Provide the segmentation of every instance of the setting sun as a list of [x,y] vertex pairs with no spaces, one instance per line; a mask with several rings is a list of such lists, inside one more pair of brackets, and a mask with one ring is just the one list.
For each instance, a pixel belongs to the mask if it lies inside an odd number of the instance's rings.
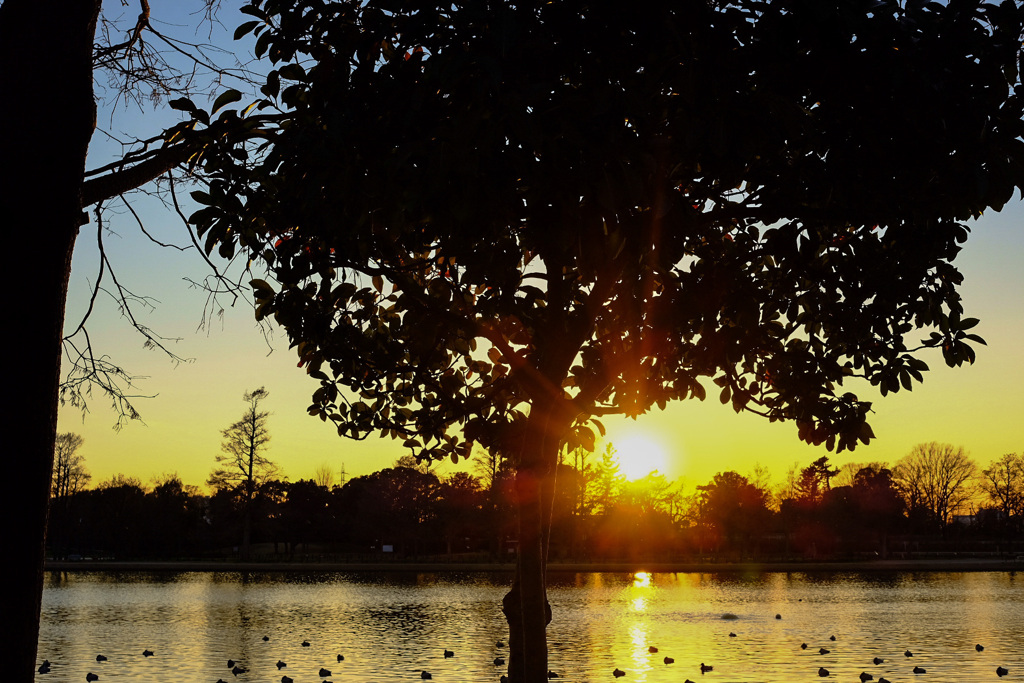
[[655,471],[665,474],[667,461],[664,446],[654,439],[644,435],[634,434],[613,442],[621,473],[630,481],[642,478]]

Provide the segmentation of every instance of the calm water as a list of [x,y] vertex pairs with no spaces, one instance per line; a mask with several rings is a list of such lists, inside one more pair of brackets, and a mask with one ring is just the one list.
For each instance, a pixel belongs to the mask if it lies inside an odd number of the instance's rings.
[[[719,574],[570,574],[553,577],[550,595],[554,617],[549,629],[551,668],[565,681],[611,681],[614,667],[627,671],[623,683],[698,680],[703,682],[817,681],[819,666],[832,672],[828,680],[857,681],[862,670],[897,681],[995,681],[997,665],[1010,669],[1003,681],[1024,681],[1024,577],[1011,573],[781,574],[742,576]],[[90,670],[103,681],[278,682],[285,673],[297,683],[319,683],[321,666],[331,670],[333,681],[420,681],[420,670],[431,671],[434,681],[495,681],[506,670],[492,661],[508,651],[495,645],[508,638],[500,604],[509,576],[485,574],[333,574],[299,575],[52,573],[44,591],[39,656],[52,661],[52,673],[37,676],[37,681],[83,681]],[[233,659],[249,671],[234,677],[225,664]],[[715,670],[701,677],[699,663],[713,664]],[[927,674],[913,675],[914,665],[925,667]],[[453,650],[456,657],[444,659],[443,649]],[[97,664],[98,652],[110,659]]]

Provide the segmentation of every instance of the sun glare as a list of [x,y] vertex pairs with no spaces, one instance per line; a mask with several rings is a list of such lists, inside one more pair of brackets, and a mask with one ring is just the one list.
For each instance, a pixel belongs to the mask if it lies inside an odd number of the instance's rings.
[[613,442],[621,473],[630,481],[642,478],[655,471],[665,474],[667,461],[664,447],[654,439],[641,435],[630,435],[623,439]]

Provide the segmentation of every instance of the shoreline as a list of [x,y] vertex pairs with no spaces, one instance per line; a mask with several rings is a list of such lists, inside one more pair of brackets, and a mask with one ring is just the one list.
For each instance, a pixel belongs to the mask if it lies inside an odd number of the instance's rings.
[[[548,573],[633,573],[643,571],[653,573],[752,573],[855,572],[1000,572],[1024,571],[1024,557],[1002,559],[992,558],[949,558],[904,560],[708,563],[676,562],[566,562],[548,563]],[[515,571],[515,563],[445,562],[414,561],[364,562],[243,562],[226,560],[220,561],[129,561],[81,560],[77,561],[48,561],[43,565],[46,572],[136,571],[159,572],[239,572],[298,573],[336,572],[353,573],[388,572],[405,573],[478,572],[511,573]]]

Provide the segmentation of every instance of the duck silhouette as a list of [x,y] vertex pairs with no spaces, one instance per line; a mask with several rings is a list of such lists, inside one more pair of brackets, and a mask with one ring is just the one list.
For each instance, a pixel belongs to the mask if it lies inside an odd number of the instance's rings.
[[823,655],[831,653],[829,652],[831,651],[827,649],[823,647],[822,646],[819,650],[819,654]]
[[304,640],[301,644],[302,647],[310,647],[310,644],[308,640]]
[[282,676],[281,683],[293,683],[293,679],[285,675],[286,676]]
[[344,656],[340,654],[338,654],[337,657],[337,661],[340,662],[344,661]]
[[984,646],[981,645],[981,644],[977,644],[976,643],[975,648],[977,652],[981,652],[984,650]]
[[86,679],[87,683],[91,683],[93,681],[97,681],[99,678],[99,676],[89,671],[86,675]]
[[862,672],[859,676],[860,680],[864,683],[867,681],[873,680],[873,676],[870,674],[866,672]]
[[318,673],[318,675],[322,678],[330,677],[332,675],[331,671],[325,668],[321,667]]
[[422,670],[420,676],[420,678],[424,680],[428,680],[432,679],[432,675],[428,672],[424,670]]
[[908,658],[912,657],[913,655],[912,653],[909,649],[904,652],[904,656]]
[[673,663],[675,662],[674,658],[667,656],[665,656],[663,660],[664,664],[668,665]]
[[39,674],[45,674],[50,672],[51,665],[49,660],[44,660],[38,668],[37,670]]
[[443,652],[444,658],[451,658],[455,656],[455,652],[445,649]]
[[648,652],[654,654],[652,653],[656,653],[659,651],[657,647],[653,645],[648,648]]
[[615,668],[612,673],[614,677],[618,678],[619,677],[625,676],[625,672],[617,668]]
[[876,657],[872,660],[875,665],[879,665],[884,662],[884,658]]
[[702,662],[700,665],[700,669],[702,674],[709,672],[713,670],[713,666],[709,665],[707,665]]
[[276,665],[279,670],[286,667],[287,665],[286,663],[280,660],[276,663]]
[[149,657],[154,656],[154,652],[148,649],[145,649],[142,653],[144,657]]
[[236,665],[231,669],[232,674],[236,676],[243,673],[246,673],[248,670],[240,666]]
[[1005,668],[1001,666],[998,666],[996,670],[997,676],[1001,677],[1005,676],[1009,673],[1008,669]]
[[496,666],[501,666],[505,664],[505,660],[501,657],[497,657],[493,660],[493,664]]
[[[227,663],[227,668],[233,668],[235,664],[234,660],[228,658]],[[97,659],[99,662],[99,655]]]
[[917,674],[921,674],[926,673],[926,670],[922,667],[918,666],[914,666],[913,673]]
[[97,662],[107,661],[107,657],[101,654],[97,654],[96,659]]
[[818,673],[819,677],[826,677],[830,675],[829,671],[823,667],[818,668]]
[[800,647],[801,649],[806,650],[808,646],[806,642],[805,642],[800,645]]

